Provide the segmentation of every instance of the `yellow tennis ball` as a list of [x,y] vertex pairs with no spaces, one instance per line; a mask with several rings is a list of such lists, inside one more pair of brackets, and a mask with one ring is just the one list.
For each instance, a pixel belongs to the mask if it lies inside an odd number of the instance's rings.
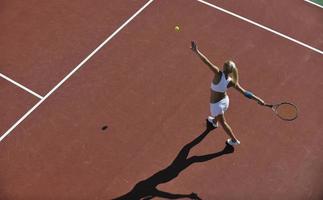
[[179,26],[175,26],[175,31],[178,31],[176,32],[180,31],[180,27]]

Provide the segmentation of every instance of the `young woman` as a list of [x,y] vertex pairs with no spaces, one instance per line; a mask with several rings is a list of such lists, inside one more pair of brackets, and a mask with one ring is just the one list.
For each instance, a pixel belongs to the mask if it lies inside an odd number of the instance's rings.
[[234,62],[230,60],[225,62],[223,66],[223,70],[221,72],[218,67],[213,64],[199,51],[196,43],[192,41],[191,46],[192,51],[205,63],[214,74],[213,82],[212,80],[211,85],[211,89],[210,108],[211,116],[208,117],[208,121],[215,127],[218,127],[218,122],[221,124],[225,131],[230,137],[226,142],[231,145],[237,145],[241,143],[237,138],[232,131],[231,127],[229,125],[226,121],[224,115],[225,111],[229,108],[229,98],[226,92],[228,88],[233,87],[241,93],[246,97],[253,100],[257,101],[257,103],[261,105],[265,105],[264,101],[250,92],[244,89],[239,85],[238,70]]

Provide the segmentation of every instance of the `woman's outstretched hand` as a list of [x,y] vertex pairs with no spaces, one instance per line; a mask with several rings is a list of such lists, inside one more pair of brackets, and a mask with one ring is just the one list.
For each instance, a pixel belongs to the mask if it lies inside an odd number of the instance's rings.
[[196,42],[192,41],[191,42],[191,50],[195,53],[197,53],[198,49]]
[[264,107],[265,106],[272,108],[274,106],[272,104],[264,103]]
[[263,106],[267,105],[266,104],[263,100],[258,100],[257,103]]
[[194,200],[203,200],[195,193],[191,193],[189,198],[190,198]]

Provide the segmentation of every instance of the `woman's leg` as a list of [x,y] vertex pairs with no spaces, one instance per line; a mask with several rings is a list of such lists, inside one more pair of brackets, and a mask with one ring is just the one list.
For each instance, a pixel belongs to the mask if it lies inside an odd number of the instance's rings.
[[217,124],[218,121],[216,116],[213,120],[213,123],[216,124]]
[[220,110],[218,105],[216,104],[218,103],[210,103],[210,114],[212,115],[208,116],[208,120],[216,129],[218,126],[216,117],[212,117],[215,116],[222,110]]
[[232,140],[233,142],[237,142],[238,140],[232,131],[231,127],[229,125],[226,121],[224,115],[225,114],[220,114],[222,115],[218,115],[216,118],[218,122],[219,121],[222,126],[223,127],[225,131],[229,136]]
[[217,120],[215,117],[209,116],[207,120],[210,124],[211,123],[214,128],[217,128],[218,127]]

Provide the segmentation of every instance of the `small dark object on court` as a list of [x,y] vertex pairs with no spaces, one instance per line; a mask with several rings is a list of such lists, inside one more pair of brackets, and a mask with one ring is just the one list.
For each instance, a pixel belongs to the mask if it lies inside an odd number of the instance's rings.
[[109,127],[105,125],[100,129],[105,130]]

